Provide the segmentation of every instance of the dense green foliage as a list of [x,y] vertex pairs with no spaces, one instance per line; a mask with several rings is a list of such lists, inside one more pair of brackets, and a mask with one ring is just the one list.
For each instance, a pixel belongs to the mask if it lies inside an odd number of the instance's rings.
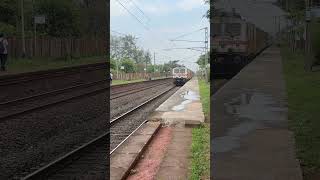
[[46,18],[46,23],[37,26],[38,35],[43,35],[57,37],[68,37],[91,36],[97,36],[104,37],[106,33],[106,7],[100,5],[98,0],[87,1],[75,0],[0,0],[0,31],[4,33],[8,36],[21,36],[21,30],[22,22],[21,18],[22,12],[21,6],[23,1],[24,23],[26,36],[32,36],[34,29],[34,16],[39,15],[44,15]]

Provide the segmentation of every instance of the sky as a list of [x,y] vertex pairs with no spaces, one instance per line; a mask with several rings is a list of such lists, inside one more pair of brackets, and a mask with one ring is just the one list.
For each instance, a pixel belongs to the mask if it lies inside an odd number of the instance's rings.
[[[178,63],[184,65],[194,71],[198,70],[198,65],[195,63],[202,52],[184,49],[171,49],[174,48],[204,47],[204,42],[174,42],[169,40],[185,34],[190,34],[186,36],[178,39],[182,40],[203,41],[205,40],[205,31],[200,29],[208,26],[208,31],[210,33],[209,20],[203,17],[209,8],[209,5],[204,3],[204,0],[110,0],[111,22],[111,35],[117,35],[130,34],[136,36],[139,47],[149,51],[153,54],[155,53],[156,64],[161,64],[173,60],[180,60]],[[129,13],[126,9],[130,11]]]

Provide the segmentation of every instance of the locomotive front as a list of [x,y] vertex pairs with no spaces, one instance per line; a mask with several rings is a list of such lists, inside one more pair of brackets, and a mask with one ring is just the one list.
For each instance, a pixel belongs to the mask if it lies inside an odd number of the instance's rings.
[[190,78],[190,73],[189,69],[188,69],[185,67],[175,67],[177,68],[173,68],[172,73],[173,71],[173,76],[174,82],[176,86],[181,86],[185,84]]

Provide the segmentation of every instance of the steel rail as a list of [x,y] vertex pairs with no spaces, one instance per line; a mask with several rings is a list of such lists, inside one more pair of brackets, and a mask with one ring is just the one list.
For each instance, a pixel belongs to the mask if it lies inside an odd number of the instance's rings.
[[70,152],[59,158],[53,161],[39,169],[26,176],[22,178],[22,180],[35,179],[42,179],[46,177],[51,173],[58,171],[57,169],[60,169],[69,165],[67,164],[71,164],[74,159],[77,159],[77,156],[81,156],[81,153],[92,147],[94,147],[97,143],[106,139],[109,137],[110,132],[109,131],[104,133],[98,137],[84,144]]
[[[167,83],[156,84],[148,87],[144,87],[135,89],[130,89],[130,90],[117,93],[115,95],[117,95],[119,96],[111,97],[114,96],[114,94],[111,94],[110,100],[112,100],[125,96],[130,94],[139,92],[150,89],[156,87],[161,86],[159,85],[164,85],[168,84],[166,85],[173,84],[171,83],[165,82]],[[118,95],[119,93],[121,95]]]
[[149,99],[137,106],[122,114],[114,118],[110,121],[110,125],[112,125],[119,121],[121,119],[125,117],[133,112],[138,109],[154,100],[158,98],[164,94],[168,92],[174,88],[176,87],[174,86],[169,89]]
[[[22,178],[22,180],[37,179],[42,179],[48,176],[53,173],[55,173],[72,163],[75,159],[77,159],[81,157],[81,153],[92,147],[94,147],[97,142],[99,142],[109,137],[110,133],[110,131],[109,131],[96,138],[87,143],[84,144],[74,150],[55,160],[46,165],[41,168]],[[131,110],[118,117],[113,119],[109,124],[112,126],[122,118],[126,117],[128,115],[141,107],[158,98],[164,94],[176,87],[173,87],[151,98],[138,106],[133,109],[135,110]],[[148,121],[146,120],[145,120],[123,141],[117,146],[117,148],[121,146],[126,140],[144,124]],[[115,148],[110,153],[114,152]]]
[[99,80],[94,82],[73,86],[66,88],[56,90],[47,92],[34,95],[26,97],[13,100],[9,101],[3,102],[0,103],[0,107],[3,106],[7,106],[16,103],[21,103],[28,100],[33,100],[38,98],[45,97],[51,95],[58,95],[56,94],[67,92],[67,91],[79,88],[89,87],[94,85],[102,83],[105,83],[109,80]]
[[31,108],[14,113],[0,117],[0,122],[2,122],[11,118],[28,113],[34,112],[34,111],[43,109],[58,105],[59,104],[65,103],[76,99],[90,96],[95,95],[106,92],[109,88],[110,87],[105,87],[107,88],[102,88],[97,90],[91,91],[90,92],[81,94],[82,95],[72,96],[72,97],[61,100],[59,100],[55,102],[51,103],[47,103],[47,104],[36,107]]
[[102,69],[106,69],[106,63],[94,63],[96,64],[79,65],[81,66],[66,67],[58,69],[45,70],[39,71],[22,73],[18,74],[6,75],[0,76],[0,87],[2,86],[21,83],[23,82],[27,82],[41,79],[58,77],[63,76],[67,74],[72,74],[87,71],[92,71]]

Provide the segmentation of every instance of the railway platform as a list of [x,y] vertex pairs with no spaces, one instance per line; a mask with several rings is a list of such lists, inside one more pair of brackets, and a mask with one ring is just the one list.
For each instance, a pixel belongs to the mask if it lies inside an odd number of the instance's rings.
[[199,125],[204,122],[204,115],[202,109],[202,105],[200,99],[198,81],[196,77],[194,77],[183,86],[168,99],[156,109],[154,114],[151,119],[154,120],[160,121],[162,124],[170,126],[195,126]]
[[211,177],[216,180],[225,180],[229,179],[246,180],[302,180],[302,173],[298,161],[295,156],[294,141],[293,133],[288,128],[288,113],[286,92],[279,47],[270,47],[263,52],[252,62],[243,69],[232,79],[228,82],[211,97],[211,111],[213,119],[211,121],[211,151],[213,159],[211,161]]

